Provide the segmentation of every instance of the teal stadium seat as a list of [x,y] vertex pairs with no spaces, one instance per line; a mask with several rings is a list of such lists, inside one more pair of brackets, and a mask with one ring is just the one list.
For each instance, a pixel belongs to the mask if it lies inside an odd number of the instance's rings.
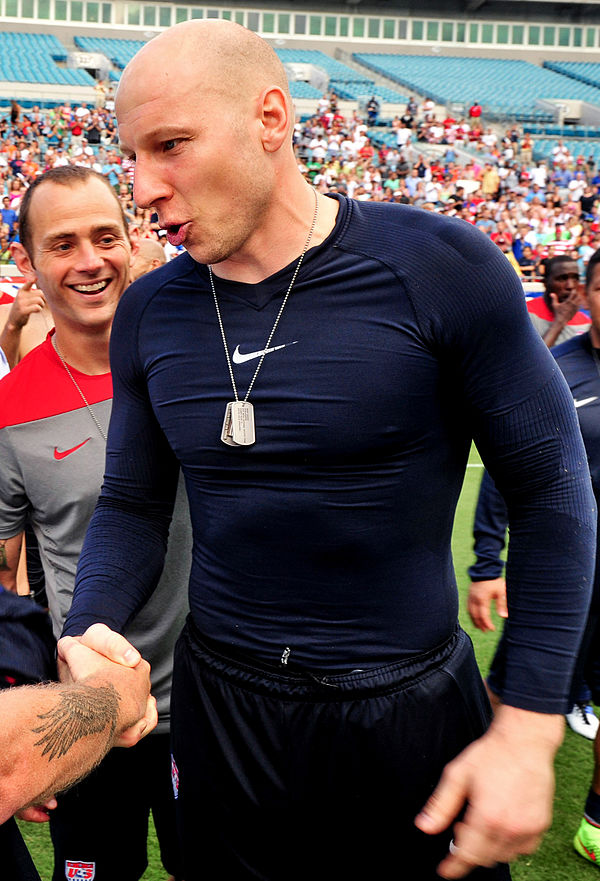
[[11,82],[50,84],[62,84],[66,83],[79,86],[94,86],[94,80],[87,71],[79,69],[69,69],[58,66],[57,62],[64,63],[67,59],[67,52],[55,35],[26,33],[0,32],[0,79]]
[[140,40],[130,40],[114,38],[93,37],[83,36],[75,36],[74,41],[76,46],[83,51],[103,54],[117,67],[122,70],[136,53],[141,49],[145,42]]
[[408,55],[397,55],[386,53],[354,53],[353,58],[359,63],[395,81],[407,88],[429,96],[438,103],[447,104],[456,102],[469,103],[476,99],[485,109],[493,106],[498,116],[512,117],[522,121],[552,121],[552,115],[536,106],[536,99],[575,99],[600,104],[600,87],[575,80],[547,67],[540,67],[524,60]]

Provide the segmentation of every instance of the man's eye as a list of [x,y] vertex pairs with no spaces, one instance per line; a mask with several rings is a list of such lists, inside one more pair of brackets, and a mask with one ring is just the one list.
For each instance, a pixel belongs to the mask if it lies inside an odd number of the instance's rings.
[[170,151],[174,149],[178,142],[177,139],[169,139],[164,142],[163,146],[165,151]]

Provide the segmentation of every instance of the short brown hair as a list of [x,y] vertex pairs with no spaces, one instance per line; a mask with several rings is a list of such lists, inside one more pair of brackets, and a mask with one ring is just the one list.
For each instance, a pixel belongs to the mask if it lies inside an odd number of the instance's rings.
[[45,183],[54,183],[67,187],[71,187],[85,183],[91,179],[98,179],[105,185],[114,198],[123,226],[126,237],[129,242],[129,235],[127,221],[120,202],[113,188],[107,178],[98,172],[86,166],[72,166],[68,165],[53,168],[35,178],[24,194],[19,209],[19,239],[23,247],[32,261],[32,231],[29,219],[30,208],[34,191]]

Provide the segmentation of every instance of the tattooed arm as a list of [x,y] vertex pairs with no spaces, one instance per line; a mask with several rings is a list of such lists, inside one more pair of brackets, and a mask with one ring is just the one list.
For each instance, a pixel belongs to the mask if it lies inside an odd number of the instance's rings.
[[23,532],[19,532],[15,537],[4,539],[0,539],[0,583],[5,589],[17,593],[17,572],[20,556],[23,536]]
[[0,824],[25,805],[47,802],[54,793],[65,789],[84,776],[97,765],[111,747],[118,745],[132,745],[156,725],[156,706],[150,695],[149,666],[125,640],[101,625],[95,625],[79,639],[66,638],[61,641],[59,652],[63,664],[67,666],[72,682],[66,683],[8,689],[0,692]]

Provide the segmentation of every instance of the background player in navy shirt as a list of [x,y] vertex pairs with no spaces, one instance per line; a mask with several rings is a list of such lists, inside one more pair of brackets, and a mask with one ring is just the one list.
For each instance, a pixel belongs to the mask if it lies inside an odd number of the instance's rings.
[[[588,333],[572,338],[553,349],[553,353],[567,381],[573,396],[587,453],[596,502],[600,499],[600,251],[596,251],[589,261],[587,268],[585,293],[583,305],[589,309],[592,324]],[[594,703],[600,704],[600,632],[599,628],[600,590],[600,556],[597,552],[593,597],[578,661],[578,678],[584,679],[589,683]],[[597,865],[600,858],[600,738],[596,732],[594,744],[594,774],[586,802],[584,815],[574,840],[575,849],[586,859]]]
[[[533,849],[550,820],[554,754],[562,738],[564,708],[589,593],[594,558],[595,513],[587,465],[571,397],[560,372],[528,319],[519,282],[499,249],[469,225],[408,207],[317,196],[299,172],[292,149],[293,110],[284,69],[271,49],[253,33],[225,21],[195,21],[168,30],[146,45],[123,72],[116,104],[123,153],[135,161],[135,201],[156,211],[172,243],[189,252],[129,288],[118,309],[111,339],[114,398],[103,490],[80,559],[77,589],[64,632],[76,635],[98,618],[118,630],[144,601],[159,575],[179,464],[186,479],[194,532],[189,621],[177,646],[173,694],[173,771],[187,879],[360,879],[398,874],[425,881],[438,877],[508,878],[504,862]],[[457,624],[458,601],[450,548],[454,512],[473,436],[508,504],[512,533],[509,588],[511,645],[505,702],[487,731],[489,708],[470,645]]]

